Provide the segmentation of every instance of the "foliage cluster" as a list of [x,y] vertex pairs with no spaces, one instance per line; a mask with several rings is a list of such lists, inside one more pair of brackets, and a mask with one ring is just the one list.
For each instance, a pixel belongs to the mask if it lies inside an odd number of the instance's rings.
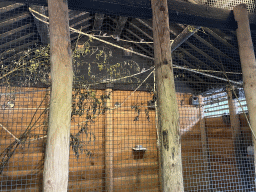
[[[90,89],[91,83],[96,82],[105,83],[111,79],[120,79],[119,82],[134,83],[140,83],[140,79],[136,77],[122,79],[122,77],[130,75],[135,72],[140,72],[140,68],[139,64],[132,60],[125,60],[116,61],[113,55],[112,49],[102,46],[93,46],[93,42],[91,38],[81,45],[78,45],[78,42],[72,47],[73,51],[73,57],[74,77],[72,109],[71,115],[72,119],[81,116],[85,116],[86,117],[84,122],[78,125],[78,132],[70,134],[70,145],[76,156],[78,159],[81,153],[86,153],[86,155],[91,156],[92,152],[86,148],[86,143],[82,138],[83,133],[87,139],[87,142],[91,142],[96,139],[94,134],[89,129],[91,123],[94,123],[94,119],[103,114],[109,109],[105,107],[105,103],[109,96],[103,94],[99,95]],[[13,55],[8,58],[2,58],[1,64],[0,79],[1,83],[7,87],[16,86],[40,86],[49,87],[51,83],[50,80],[50,46],[36,45],[32,48]],[[48,107],[40,115],[38,119],[34,119],[35,115],[34,114],[30,124],[20,138],[9,145],[0,155],[1,159],[0,172],[1,173],[11,157],[19,146],[23,146],[28,143],[31,139],[38,140],[42,138],[41,135],[35,135],[31,133],[35,128],[35,124],[39,121],[41,117],[48,114]],[[132,106],[137,114],[135,120],[139,120],[140,110],[140,105]],[[145,113],[149,121],[149,116],[146,108]],[[48,122],[44,122],[44,127],[48,127]],[[44,99],[49,99],[46,94]],[[43,104],[41,103],[38,108]],[[38,110],[34,113],[38,113]]]

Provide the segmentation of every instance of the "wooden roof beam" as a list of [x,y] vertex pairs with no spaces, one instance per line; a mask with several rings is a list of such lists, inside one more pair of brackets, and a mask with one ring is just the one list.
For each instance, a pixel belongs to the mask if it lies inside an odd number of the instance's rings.
[[[212,7],[205,5],[189,3],[184,1],[176,0],[168,0],[169,19],[171,23],[172,22],[213,28],[228,29],[236,30],[237,24],[235,20],[234,21],[233,11],[230,10]],[[115,0],[104,1],[98,0],[69,0],[68,3],[70,9],[80,10],[87,11],[96,12],[104,14],[112,14],[127,17],[134,17],[148,19],[152,19],[152,12],[151,5],[150,1],[146,0],[119,0],[117,4]],[[35,3],[35,0],[16,0],[16,2],[28,3],[35,4],[43,5],[47,5],[47,0],[37,0]],[[251,29],[256,31],[256,14],[249,14],[249,20],[251,25]]]
[[[39,20],[40,19],[46,22],[48,22],[48,20],[40,15],[36,13],[33,14],[34,18],[34,21],[37,27],[37,30],[40,36],[42,44],[48,44],[50,43],[49,34],[49,26],[45,23]],[[31,5],[30,8],[34,10],[43,15],[48,16],[48,7],[35,5]],[[39,19],[36,18],[38,17]]]

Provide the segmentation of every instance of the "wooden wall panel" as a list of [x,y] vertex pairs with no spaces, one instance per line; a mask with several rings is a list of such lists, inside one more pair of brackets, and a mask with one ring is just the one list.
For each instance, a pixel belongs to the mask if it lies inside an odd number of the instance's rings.
[[[113,124],[114,138],[113,144],[114,146],[114,165],[113,169],[114,177],[114,191],[159,191],[158,165],[157,137],[155,123],[155,110],[149,110],[149,119],[145,111],[147,108],[147,101],[152,100],[153,95],[149,93],[138,91],[134,93],[131,91],[113,91],[113,100],[112,107],[114,108],[116,104],[123,104],[120,108],[113,110],[112,119]],[[69,189],[72,191],[101,191],[105,189],[104,173],[105,163],[105,115],[99,115],[94,121],[88,123],[88,132],[92,134],[95,140],[90,141],[89,137],[84,133],[78,137],[84,142],[84,148],[90,152],[89,156],[85,151],[77,158],[73,150],[70,150],[70,162]],[[204,163],[201,138],[199,108],[189,104],[189,98],[193,95],[177,93],[177,98],[179,106],[180,124],[181,130],[182,156],[184,184],[188,190],[204,191],[204,187],[198,188],[198,186],[206,186],[206,182],[204,178],[207,168]],[[0,186],[6,186],[6,183],[10,177],[15,181],[24,182],[28,182],[27,187],[34,191],[40,191],[40,181],[44,155],[44,150],[46,138],[42,139],[30,138],[30,146],[28,142],[17,148],[16,153],[10,160],[8,169],[6,168],[1,176]],[[22,134],[30,122],[46,91],[45,89],[27,88],[21,88],[18,92],[23,93],[15,98],[15,108],[0,108],[0,123],[18,137]],[[232,143],[229,139],[232,135],[228,126],[224,124],[221,118],[204,119],[207,131],[211,162],[211,165],[215,167],[217,172],[224,174],[221,169],[236,170],[232,163],[233,152],[224,150],[232,148]],[[73,117],[71,124],[71,133],[75,135],[86,121],[86,115]],[[47,123],[47,115],[44,115],[36,124],[33,133],[42,136],[46,134]],[[15,139],[0,127],[0,152],[10,144]],[[136,159],[132,149],[136,145],[141,145],[147,149],[142,159]],[[0,102],[1,106],[5,104],[8,98],[1,97]],[[95,92],[97,97],[104,94],[104,90],[99,90]],[[133,106],[137,106],[141,111],[137,119],[138,113]],[[221,181],[216,181],[218,185],[229,185]],[[17,191],[25,191],[19,184]],[[41,112],[49,103],[45,102],[42,107]],[[218,159],[222,162],[230,162],[218,165]],[[40,111],[38,111],[34,118],[38,118]],[[29,184],[31,182],[37,183],[35,185]],[[13,88],[16,92],[19,88]]]

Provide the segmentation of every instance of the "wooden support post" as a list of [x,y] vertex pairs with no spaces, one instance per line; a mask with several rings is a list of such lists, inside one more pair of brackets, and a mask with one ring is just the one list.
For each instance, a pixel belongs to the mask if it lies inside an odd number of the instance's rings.
[[44,178],[43,182],[44,186],[44,192],[66,192],[68,184],[69,162],[69,151],[70,133],[71,117],[72,95],[73,69],[72,71],[72,54],[70,40],[68,12],[67,0],[48,0],[50,36],[50,51],[51,71],[52,85],[50,102],[49,121],[49,125],[47,137],[47,142],[44,167]]
[[209,191],[211,188],[211,176],[210,167],[211,169],[210,163],[208,157],[208,146],[207,133],[205,125],[204,110],[204,105],[203,98],[200,94],[199,99],[199,105],[200,125],[201,138],[202,146],[203,157],[205,172],[206,186],[206,191]]
[[172,61],[171,53],[170,40],[169,20],[168,11],[167,0],[151,0],[151,4],[153,13],[153,25],[154,47],[154,53],[156,72],[157,95],[158,111],[159,125],[161,141],[162,162],[163,184],[163,192],[179,192],[183,191],[182,163],[181,156],[181,141],[180,136],[179,115],[174,81]]
[[[106,191],[109,192],[113,192],[113,181],[114,183],[113,176],[113,160],[114,152],[113,143],[114,135],[113,130],[112,115],[113,111],[112,110],[107,110],[105,114],[105,179]],[[105,91],[105,95],[109,95],[109,97],[106,101],[106,107],[109,109],[112,107],[112,92],[113,84],[106,84],[107,88]]]
[[240,147],[240,133],[239,135],[240,127],[240,121],[239,116],[240,115],[236,114],[236,107],[235,102],[232,98],[233,94],[233,88],[229,86],[230,87],[227,87],[228,102],[230,115],[230,121],[232,134],[233,146],[234,153],[236,157],[236,165],[239,172],[238,175],[238,177],[243,178],[243,174],[241,171],[240,166],[241,168],[240,162],[242,157],[239,156],[241,156]]
[[[45,44],[49,44],[50,43],[49,30],[49,26],[45,23],[42,22],[35,18],[34,19],[35,23],[37,27],[37,30],[40,36],[41,42],[41,43]],[[45,7],[43,6],[35,5],[31,4],[33,5],[30,5],[31,8],[36,11],[43,15],[46,15],[47,17],[47,11]],[[38,17],[42,20],[45,21],[47,21],[47,19],[39,15],[35,15]]]
[[124,17],[120,16],[117,22],[116,29],[115,27],[114,37],[118,38],[116,37],[120,38],[121,32],[122,34],[123,28],[124,28],[127,21],[128,17]]
[[93,30],[94,30],[98,31],[98,34],[100,29],[101,30],[102,25],[104,18],[105,15],[104,14],[96,13],[95,16]]
[[238,114],[236,114],[236,108],[235,101],[232,99],[233,91],[231,87],[228,87],[227,90],[228,98],[228,102],[230,115],[230,119],[232,134],[233,140],[235,143],[238,142],[239,137],[240,125],[240,120]]
[[[249,22],[247,9],[245,4],[243,4],[236,6],[233,11],[235,19],[237,22],[238,27],[236,31],[237,35],[239,50],[241,64],[243,76],[243,80],[245,95],[249,113],[250,118],[250,122],[252,130],[253,139],[254,143],[254,151],[256,151],[256,142],[255,138],[256,128],[256,86],[255,81],[256,83],[256,63],[255,58],[254,49],[251,37]],[[256,166],[256,152],[254,152],[254,163]]]

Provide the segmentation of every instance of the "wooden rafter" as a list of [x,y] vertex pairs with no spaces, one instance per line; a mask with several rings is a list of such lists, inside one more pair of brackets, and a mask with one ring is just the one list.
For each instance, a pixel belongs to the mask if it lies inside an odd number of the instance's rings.
[[10,17],[6,19],[0,23],[0,27],[4,27],[13,23],[16,22],[29,18],[31,16],[29,12],[25,12],[20,14],[19,14],[12,17]]
[[[125,30],[134,36],[138,39],[141,40],[141,37],[140,37],[130,30],[128,29]],[[144,45],[146,45],[152,49],[153,49],[153,46],[151,44],[147,43]]]
[[237,48],[230,44],[227,40],[216,33],[216,31],[221,31],[217,29],[202,28],[204,29],[202,30],[204,30],[210,34],[215,38],[225,45],[237,54],[239,54],[239,52]]
[[10,36],[16,33],[26,29],[32,27],[32,23],[30,23],[25,25],[24,25],[20,27],[13,29],[4,33],[0,34],[0,39],[3,39],[7,37],[8,36]]
[[7,13],[5,12],[11,11],[15,9],[19,8],[23,6],[25,6],[25,4],[23,3],[14,3],[11,1],[12,2],[4,1],[0,3],[0,8],[1,6],[0,10],[0,14]]
[[[172,44],[172,53],[175,50],[191,36],[192,36],[199,27],[197,28],[193,28],[193,30],[192,31],[189,27],[184,30],[180,33],[179,33],[177,28],[175,28],[175,25],[171,24],[170,25],[170,32],[176,36],[177,36]],[[206,64],[194,56],[184,49],[180,48],[178,49],[190,57],[195,60],[201,65],[206,67],[207,69],[212,70],[213,70],[210,66]],[[152,30],[152,24],[149,22],[145,20],[141,19],[137,19],[138,21],[144,25],[149,29]],[[150,38],[154,39],[151,37],[150,37]]]
[[130,22],[129,21],[129,25],[136,29],[148,38],[153,41],[153,37],[147,33],[145,32],[136,25],[134,23]]
[[[150,56],[153,56],[153,53],[146,49],[142,46],[138,44],[133,44],[142,50]],[[126,39],[132,41],[132,39],[125,35],[123,35]]]
[[[199,36],[200,35],[194,34],[193,36],[199,41],[213,50],[217,55],[221,55],[223,57],[227,59],[233,63],[237,65],[240,65],[240,63],[239,63],[232,58],[227,55],[214,46],[204,39]],[[180,25],[183,29],[182,33],[189,27],[184,28],[186,27],[180,24],[179,27]],[[197,29],[202,28],[200,27],[194,27]]]
[[186,50],[180,47],[177,49],[182,52],[192,59],[196,61],[199,65],[204,66],[207,68],[205,69],[213,70],[213,68],[206,64],[196,57]]
[[5,51],[0,54],[0,58],[7,57],[5,56],[10,57],[10,55],[12,55],[23,49],[27,49],[29,47],[34,45],[39,42],[38,38],[37,40],[35,40],[21,46],[15,47],[17,48],[9,49]]
[[[181,61],[186,65],[193,69],[197,68],[196,67],[186,60],[180,57],[178,56],[180,55],[176,55],[177,59]],[[195,74],[195,73],[188,71],[186,71],[192,75],[190,76],[192,76],[198,80],[199,82],[203,82],[204,80],[198,76],[196,75]]]
[[35,35],[37,33],[28,33],[27,35],[23,36],[21,36],[21,37],[8,42],[4,44],[1,44],[0,46],[0,50],[1,50],[5,48],[7,48],[5,50],[9,48],[11,45],[16,44],[17,44],[22,41],[31,37]]
[[[134,43],[136,44],[133,44],[142,50],[150,56],[153,56],[153,53],[146,49],[142,46],[138,44]],[[132,41],[132,39],[125,35],[123,35],[123,37],[130,41]],[[111,26],[112,30],[114,28],[112,26],[108,24],[110,28]]]
[[218,61],[213,58],[197,47],[191,43],[187,41],[186,44],[194,50],[199,53],[214,64],[219,70],[222,70],[221,65],[222,67],[222,64],[218,62]]

